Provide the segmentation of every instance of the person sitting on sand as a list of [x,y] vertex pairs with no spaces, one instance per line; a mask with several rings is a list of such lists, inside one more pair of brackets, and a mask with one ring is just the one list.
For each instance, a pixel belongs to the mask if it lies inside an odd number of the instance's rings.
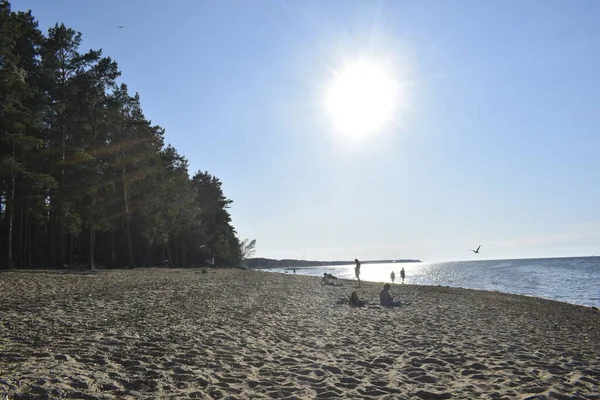
[[[321,285],[325,285],[340,286],[340,285],[335,283],[331,281],[330,280],[332,276],[333,275],[327,274],[329,273],[324,273],[324,275],[322,279],[321,280]],[[334,279],[338,279],[336,278],[334,277]]]
[[391,285],[387,282],[383,287],[379,294],[380,298],[380,305],[386,307],[393,307],[402,305],[400,301],[395,301],[389,292]]
[[348,302],[350,306],[357,307],[361,307],[369,303],[367,302],[369,301],[362,299],[361,300],[358,296],[357,292],[352,292]]

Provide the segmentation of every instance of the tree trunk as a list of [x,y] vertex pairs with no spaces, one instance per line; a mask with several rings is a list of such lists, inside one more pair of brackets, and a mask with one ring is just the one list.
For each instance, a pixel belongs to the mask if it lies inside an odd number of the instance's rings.
[[96,224],[92,223],[90,228],[89,259],[88,263],[89,267],[91,270],[95,269],[94,261],[95,241],[95,225]]
[[5,212],[6,229],[5,234],[5,256],[3,262],[4,268],[11,269],[12,267],[12,248],[13,244],[12,240],[13,230],[14,199],[14,183],[15,185],[14,174],[13,177],[9,180],[8,187],[7,197],[5,201],[6,205]]
[[60,269],[64,268],[66,260],[66,241],[64,240],[65,232],[65,228],[63,218],[61,217],[59,221],[59,234],[57,240],[58,238],[59,244],[59,254],[58,265]]
[[[64,111],[61,114],[60,126],[61,142],[61,174],[59,190],[60,195],[59,198],[59,207],[60,211],[59,218],[59,268],[64,268],[66,259],[65,222],[65,181],[66,169],[65,171],[66,151],[66,141],[65,116]],[[65,86],[67,78],[66,73],[63,69],[61,84],[61,99],[64,99]]]
[[165,246],[166,246],[167,254],[169,262],[169,267],[173,267],[174,265],[174,260],[173,260],[170,248],[169,242],[167,242]]
[[130,223],[128,221],[125,230],[128,258],[129,264],[129,268],[135,268],[136,266],[132,243],[131,232],[129,227]]
[[31,244],[30,246],[31,238],[30,225],[29,204],[29,200],[26,203],[26,212],[24,232],[24,248],[23,259],[25,267],[31,267]]
[[68,252],[68,264],[70,270],[73,266],[73,236],[72,234],[68,234],[68,247],[69,245]]
[[76,255],[77,255],[76,263],[78,266],[81,262],[82,249],[81,240],[81,236],[80,234],[77,238],[77,251]]
[[[56,233],[55,235],[56,227],[56,211],[50,211],[50,219],[49,230],[50,236],[48,239],[48,250],[47,248],[48,253],[48,257],[47,264],[54,265],[56,261]],[[51,202],[51,210],[54,205],[55,200],[52,196],[50,200]],[[42,238],[40,241],[44,241]]]
[[24,192],[23,188],[20,188],[19,193],[20,202],[18,212],[19,218],[18,227],[15,246],[16,248],[17,263],[18,267],[23,267],[24,263]]
[[181,267],[186,267],[185,250],[185,245],[181,243],[180,242],[179,253],[179,258],[181,265]]
[[[91,219],[92,221],[90,227],[89,257],[88,264],[90,271],[95,269],[94,261],[95,247],[95,236],[96,232],[95,217],[97,189],[96,188],[96,167],[94,164],[94,170],[92,175],[93,179],[93,189],[91,199]],[[95,118],[94,122],[94,126],[92,142],[92,154],[95,162],[96,152],[96,144],[97,126],[97,122]]]
[[[173,244],[173,249],[172,254],[169,255],[170,259],[172,259],[172,261],[171,265],[174,267],[178,267],[180,266],[179,262],[177,244],[177,238],[173,236],[173,240],[168,242]],[[168,247],[171,247],[170,243]]]
[[14,210],[15,188],[16,179],[15,178],[14,162],[16,154],[16,144],[13,138],[13,147],[12,152],[13,164],[11,168],[11,174],[8,180],[8,186],[6,202],[5,217],[7,225],[5,243],[5,256],[3,263],[5,268],[12,269],[12,248],[13,222]]
[[143,268],[144,267],[146,266],[146,262],[144,254],[144,243],[142,239],[140,242],[139,240],[139,256],[140,264]]
[[129,264],[129,268],[135,268],[135,258],[134,258],[132,241],[130,228],[131,218],[128,201],[127,191],[127,187],[125,175],[125,168],[123,163],[122,173],[124,200],[125,217],[124,220],[124,231],[126,242],[126,247],[128,260]]
[[[4,246],[5,242],[4,237],[4,228],[5,214],[3,206],[3,198],[8,197],[6,196],[8,195],[4,196],[4,189],[1,185],[0,188],[0,254],[4,255]],[[0,269],[3,267],[4,261],[0,255]]]
[[116,239],[115,235],[115,231],[113,229],[112,233],[110,247],[110,256],[109,261],[111,269],[116,267],[116,248],[115,243]]

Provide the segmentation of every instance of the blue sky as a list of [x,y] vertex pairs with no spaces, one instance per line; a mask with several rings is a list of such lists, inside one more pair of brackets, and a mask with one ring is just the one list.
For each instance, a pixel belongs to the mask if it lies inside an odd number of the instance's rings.
[[[257,238],[257,257],[317,259],[418,258],[424,260],[468,260],[478,258],[544,257],[600,254],[600,23],[600,3],[594,0],[566,1],[307,1],[150,1],[12,0],[13,10],[32,10],[43,31],[58,21],[83,33],[83,49],[101,49],[120,64],[123,82],[140,94],[146,116],[166,129],[166,140],[190,161],[191,173],[205,169],[222,179],[226,195],[234,201],[231,212],[240,237]],[[396,104],[393,123],[355,142],[334,129],[323,104],[324,94],[343,65],[364,57],[382,62],[402,88],[402,104]],[[483,253],[475,256],[467,250],[481,244]]]

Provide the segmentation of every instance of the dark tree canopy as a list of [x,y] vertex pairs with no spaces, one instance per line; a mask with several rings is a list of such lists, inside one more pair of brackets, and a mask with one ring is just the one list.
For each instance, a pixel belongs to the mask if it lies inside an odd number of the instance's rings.
[[139,95],[130,93],[126,85],[116,82],[120,75],[117,63],[98,50],[82,50],[82,34],[58,23],[44,34],[30,12],[13,12],[7,0],[0,1],[0,268],[43,266],[60,267],[76,265],[122,267],[161,265],[178,266],[201,266],[210,261],[217,265],[235,266],[241,264],[244,249],[232,224],[228,208],[231,202],[223,193],[219,179],[207,172],[198,172],[190,179],[187,160],[173,147],[165,144],[165,129],[151,123],[144,115]]

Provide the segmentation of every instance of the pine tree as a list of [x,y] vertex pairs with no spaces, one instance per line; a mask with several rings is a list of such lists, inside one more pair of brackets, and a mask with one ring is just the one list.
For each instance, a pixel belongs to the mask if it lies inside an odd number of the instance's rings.
[[42,97],[38,87],[40,74],[38,59],[42,35],[31,13],[12,13],[8,2],[2,1],[0,5],[0,177],[2,184],[0,188],[0,196],[5,198],[4,212],[2,218],[3,245],[0,247],[4,256],[1,264],[8,268],[12,267],[15,229],[15,213],[17,194],[21,200],[21,204],[17,244],[19,264],[23,262],[23,250],[25,202],[27,195],[25,188],[27,184],[33,189],[53,186],[54,182],[48,175],[31,170],[35,160],[36,150],[41,149],[43,143],[40,137],[42,105]]
[[80,231],[82,223],[81,218],[76,212],[76,202],[81,195],[78,190],[77,168],[73,166],[90,160],[77,144],[78,128],[77,123],[78,93],[82,90],[79,86],[83,75],[100,60],[101,52],[91,50],[83,54],[78,51],[82,41],[82,34],[64,26],[64,24],[58,24],[50,28],[42,50],[42,65],[44,69],[44,88],[48,97],[48,110],[46,116],[47,135],[46,139],[51,150],[50,168],[51,173],[58,182],[57,190],[52,193],[50,197],[52,211],[51,216],[51,230],[55,239],[51,243],[51,259],[60,267],[64,267],[66,260],[66,235],[77,235]]

